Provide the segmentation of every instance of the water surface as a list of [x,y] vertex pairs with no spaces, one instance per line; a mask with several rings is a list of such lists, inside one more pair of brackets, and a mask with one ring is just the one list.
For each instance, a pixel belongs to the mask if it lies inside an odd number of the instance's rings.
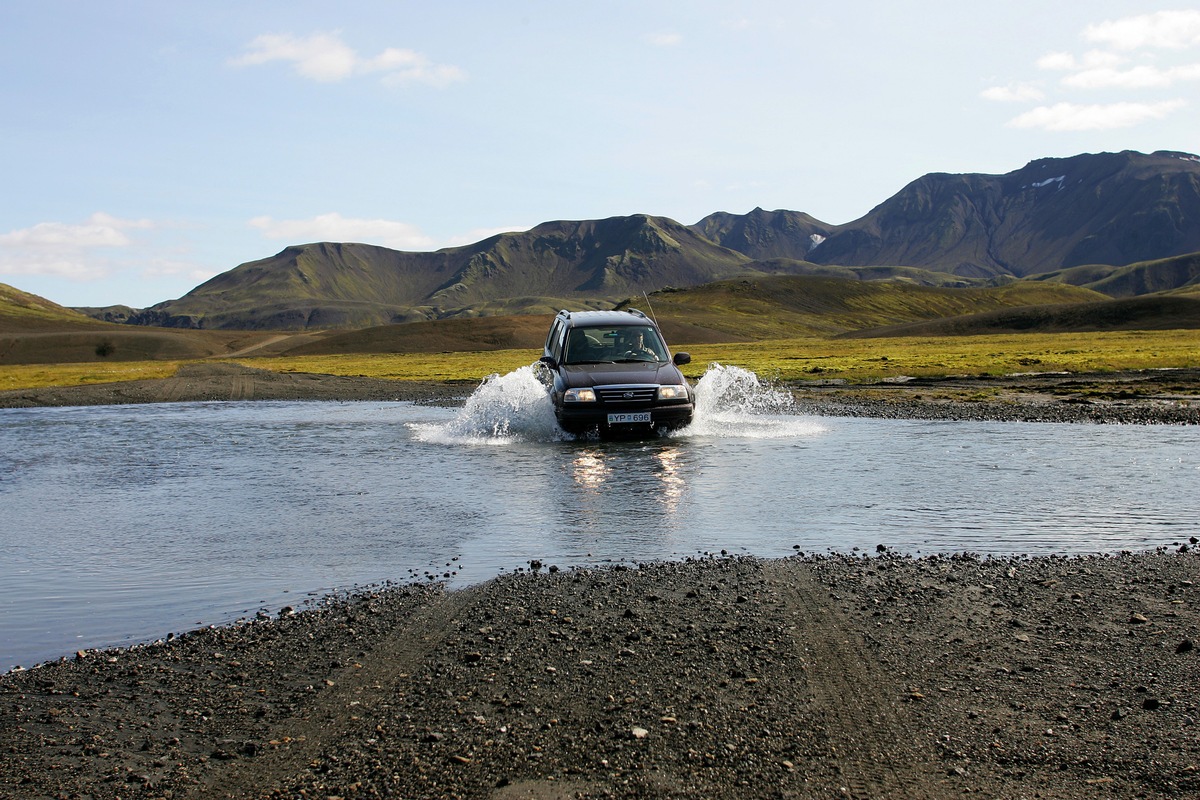
[[282,607],[369,583],[439,579],[459,586],[522,567],[532,559],[560,566],[672,558],[722,550],[773,557],[803,551],[873,552],[878,543],[903,552],[1076,553],[1142,549],[1183,541],[1195,532],[1195,492],[1200,483],[1200,427],[880,420],[802,417],[788,413],[786,400],[738,369],[714,369],[702,382],[697,424],[674,437],[644,442],[574,441],[557,430],[545,396],[526,369],[492,381],[459,410],[400,403],[252,402],[0,410],[0,670],[61,656],[81,648],[132,643]]

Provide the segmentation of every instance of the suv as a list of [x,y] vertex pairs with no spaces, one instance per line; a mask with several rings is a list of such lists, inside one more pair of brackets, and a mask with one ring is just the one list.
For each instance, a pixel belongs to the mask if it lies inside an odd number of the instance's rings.
[[694,392],[678,367],[691,362],[688,353],[677,353],[672,359],[656,323],[636,308],[625,311],[560,311],[551,325],[540,362],[547,367],[542,376],[549,387],[558,423],[567,432],[578,434],[596,430],[602,435],[634,434],[681,427],[691,423],[694,411]]

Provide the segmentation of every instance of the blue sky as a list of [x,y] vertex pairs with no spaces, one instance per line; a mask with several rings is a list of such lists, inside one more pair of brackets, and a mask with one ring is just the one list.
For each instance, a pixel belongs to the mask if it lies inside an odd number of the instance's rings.
[[1007,173],[1036,158],[1106,151],[1200,150],[1200,7],[1106,0],[995,3],[863,1],[818,4],[775,1],[453,2],[258,0],[254,2],[71,1],[8,2],[0,12],[0,141],[5,177],[0,203],[0,281],[66,305],[147,305],[181,296],[207,278],[295,243],[354,240],[406,250],[434,250],[555,219],[591,219],[648,212],[692,224],[711,212],[786,208],[835,224],[850,222],[927,172]]

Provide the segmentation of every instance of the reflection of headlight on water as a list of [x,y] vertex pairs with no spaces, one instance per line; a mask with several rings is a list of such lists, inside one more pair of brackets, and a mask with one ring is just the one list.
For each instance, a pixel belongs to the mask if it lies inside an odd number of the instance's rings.
[[660,465],[657,471],[659,479],[662,485],[662,501],[669,511],[673,511],[682,499],[685,488],[685,481],[681,475],[679,461],[680,451],[677,447],[660,451],[655,455]]
[[602,454],[592,451],[582,453],[573,460],[572,471],[574,479],[578,485],[591,489],[598,489],[603,485],[612,470],[608,467]]
[[[636,471],[637,477],[629,489],[638,494],[655,496],[668,512],[673,512],[682,500],[686,489],[686,483],[682,474],[681,451],[678,447],[656,451],[653,455],[654,462],[643,461]],[[608,456],[601,450],[588,450],[578,454],[571,462],[571,475],[577,486],[592,491],[600,491],[612,479],[614,468],[610,465]],[[651,479],[657,479],[656,485]]]

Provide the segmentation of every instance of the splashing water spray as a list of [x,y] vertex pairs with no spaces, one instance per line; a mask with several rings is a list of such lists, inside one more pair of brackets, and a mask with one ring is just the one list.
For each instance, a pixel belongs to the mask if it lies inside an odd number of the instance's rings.
[[526,441],[555,441],[573,438],[558,428],[552,404],[545,385],[536,377],[537,364],[520,368],[504,375],[494,374],[486,378],[472,394],[455,418],[446,423],[418,426],[418,434],[423,440],[455,444],[504,444]]
[[764,383],[755,372],[739,367],[723,365],[713,362],[695,385],[696,411],[693,423],[680,433],[684,436],[708,436],[724,438],[788,438],[819,433],[825,428],[810,419],[796,416],[794,399],[787,390]]
[[[549,393],[537,375],[538,364],[533,364],[503,375],[491,375],[473,392],[457,415],[447,423],[414,425],[421,440],[451,444],[503,445],[516,442],[572,441],[576,438],[558,427]],[[697,437],[737,438],[787,438],[812,435],[825,429],[812,420],[794,415],[794,401],[788,391],[765,384],[755,373],[743,368],[712,363],[695,386],[696,406],[694,423],[669,435],[676,440]]]

